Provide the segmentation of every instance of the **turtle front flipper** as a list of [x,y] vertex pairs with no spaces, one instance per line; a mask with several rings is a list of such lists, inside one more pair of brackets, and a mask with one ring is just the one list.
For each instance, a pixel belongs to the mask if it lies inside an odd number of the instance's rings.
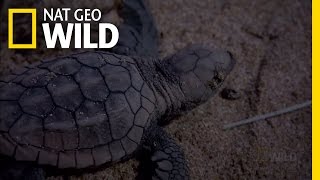
[[147,155],[149,159],[142,159],[140,167],[140,171],[137,179],[167,180],[184,180],[189,179],[188,169],[186,161],[184,157],[184,154],[182,150],[168,134],[159,126],[154,126],[156,127],[150,128],[147,132],[147,138],[144,143],[143,148],[144,146],[144,154],[148,154]]
[[151,56],[156,57],[158,54],[158,47],[157,30],[150,12],[148,10],[143,0],[123,0],[123,5],[120,11],[120,15],[124,20],[123,24],[119,28],[119,34],[120,34],[118,43],[112,50],[114,53],[126,55],[141,56]]

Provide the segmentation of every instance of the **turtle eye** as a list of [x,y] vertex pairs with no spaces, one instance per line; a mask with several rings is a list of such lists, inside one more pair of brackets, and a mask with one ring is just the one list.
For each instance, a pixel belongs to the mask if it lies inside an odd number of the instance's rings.
[[225,73],[222,71],[215,71],[213,78],[213,80],[220,84],[221,83],[222,83],[225,77]]
[[224,71],[213,71],[213,75],[214,74],[212,78],[212,79],[207,82],[209,87],[213,90],[217,89],[222,83],[224,80],[226,75],[225,75]]

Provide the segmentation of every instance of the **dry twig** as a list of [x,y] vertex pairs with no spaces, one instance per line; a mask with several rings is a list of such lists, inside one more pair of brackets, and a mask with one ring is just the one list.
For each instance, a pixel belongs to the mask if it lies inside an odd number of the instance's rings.
[[297,104],[293,106],[279,110],[265,114],[256,116],[251,118],[246,119],[232,123],[226,125],[222,128],[225,130],[233,128],[247,124],[258,121],[273,117],[281,115],[287,113],[291,112],[307,107],[311,105],[311,100],[309,100],[305,102],[300,104]]

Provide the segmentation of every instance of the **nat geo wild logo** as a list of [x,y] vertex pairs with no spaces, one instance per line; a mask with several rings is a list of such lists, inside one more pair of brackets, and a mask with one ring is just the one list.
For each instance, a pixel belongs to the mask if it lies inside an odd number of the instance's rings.
[[[99,21],[101,18],[101,11],[98,9],[76,9],[73,11],[69,8],[43,8],[43,14],[42,29],[44,36],[47,49],[48,48],[56,48],[58,40],[60,42],[61,48],[110,48],[114,47],[117,43],[119,39],[119,32],[116,26],[110,23],[100,23]],[[37,9],[33,8],[28,8],[24,9],[18,8],[12,9],[8,9],[8,49],[37,49]],[[32,20],[32,36],[30,44],[24,44],[14,43],[13,22],[15,14],[31,14]],[[99,22],[99,38],[98,42],[91,42],[90,33],[90,22]],[[78,22],[72,23],[68,22],[71,15]],[[111,31],[111,40],[107,40],[107,30]],[[62,21],[67,23],[67,28],[63,28]],[[74,47],[70,47],[72,40],[74,43]]]

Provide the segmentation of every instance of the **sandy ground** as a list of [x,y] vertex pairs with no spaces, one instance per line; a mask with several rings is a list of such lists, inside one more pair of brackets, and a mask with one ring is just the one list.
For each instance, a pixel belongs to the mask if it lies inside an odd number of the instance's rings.
[[[222,128],[225,124],[259,114],[272,111],[311,99],[311,0],[232,0],[228,1],[222,0],[164,0],[148,1],[148,3],[155,18],[160,37],[160,52],[162,57],[166,56],[191,43],[201,43],[211,48],[219,48],[231,51],[237,61],[237,65],[225,82],[224,87],[232,88],[241,93],[241,98],[234,101],[226,100],[217,95],[198,108],[174,121],[166,127],[166,131],[174,137],[184,150],[190,167],[190,174],[192,179],[311,179],[311,107],[306,109],[267,120],[225,131]],[[72,179],[134,179],[137,173],[138,162],[134,159],[92,174],[85,174],[79,177],[72,177]]]
[[222,0],[190,1],[174,0],[176,1],[149,1],[159,29],[163,37],[161,41],[161,54],[166,55],[190,43],[203,43],[209,47],[226,49],[231,51],[238,63],[228,79],[225,83],[225,87],[230,87],[242,93],[242,98],[235,101],[227,101],[218,96],[211,98],[209,102],[180,118],[167,127],[168,132],[174,136],[185,151],[190,167],[192,179],[311,179],[311,108],[231,130],[223,131],[222,126],[228,123],[258,114],[275,110],[311,99],[311,1],[297,0],[258,0],[254,1],[246,0],[238,0],[226,1]]

